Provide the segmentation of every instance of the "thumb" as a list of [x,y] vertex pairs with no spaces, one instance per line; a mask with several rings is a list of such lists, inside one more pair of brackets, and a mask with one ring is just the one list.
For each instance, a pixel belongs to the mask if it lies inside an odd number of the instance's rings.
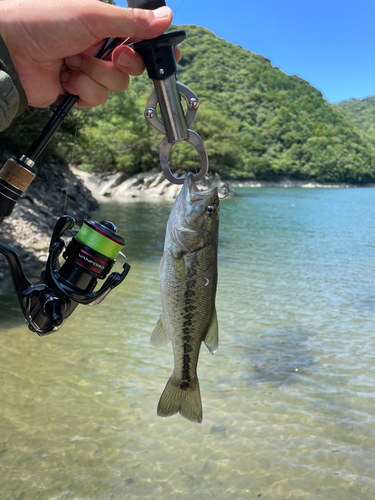
[[97,38],[117,37],[124,38],[128,37],[142,39],[150,39],[159,36],[168,28],[172,21],[173,16],[172,12],[168,7],[164,7],[154,10],[123,8],[101,2],[95,2],[95,10],[91,4],[90,14],[86,16],[84,20],[86,28]]

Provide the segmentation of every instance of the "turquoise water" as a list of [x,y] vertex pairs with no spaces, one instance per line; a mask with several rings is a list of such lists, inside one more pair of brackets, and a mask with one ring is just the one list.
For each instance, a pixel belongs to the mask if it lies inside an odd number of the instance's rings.
[[204,411],[203,424],[192,424],[178,415],[164,420],[156,416],[156,404],[173,367],[171,346],[158,349],[149,345],[149,337],[161,311],[158,272],[165,226],[172,204],[135,203],[124,206],[106,206],[96,218],[109,218],[118,225],[127,242],[126,255],[133,268],[123,285],[95,309],[80,307],[60,332],[41,339],[25,328],[13,295],[1,296],[0,329],[0,472],[1,498],[22,500],[189,499],[253,499],[354,500],[374,499],[375,489],[375,333],[375,189],[298,189],[265,188],[239,190],[241,198],[222,201],[219,255],[219,285],[217,301],[221,344],[214,357],[203,347],[198,367]]

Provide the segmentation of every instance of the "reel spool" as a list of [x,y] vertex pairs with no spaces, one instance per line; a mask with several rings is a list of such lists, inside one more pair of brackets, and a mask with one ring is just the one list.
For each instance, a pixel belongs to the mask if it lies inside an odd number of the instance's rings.
[[117,229],[115,225],[108,221],[97,222],[92,220],[85,220],[78,234],[71,240],[64,253],[63,257],[66,261],[58,272],[61,281],[75,288],[84,294],[91,293],[95,287],[97,279],[105,279],[112,268],[120,252],[125,245],[125,241],[121,236],[117,234]]

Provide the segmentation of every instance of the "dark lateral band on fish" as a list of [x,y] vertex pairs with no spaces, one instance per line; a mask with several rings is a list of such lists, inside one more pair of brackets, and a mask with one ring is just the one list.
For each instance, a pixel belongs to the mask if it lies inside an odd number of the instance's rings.
[[217,259],[219,212],[218,188],[200,192],[192,180],[192,174],[188,174],[168,220],[163,256],[160,266],[161,289],[163,313],[154,330],[150,340],[153,345],[160,346],[171,340],[174,354],[174,370],[161,396],[157,411],[158,415],[164,417],[170,416],[178,412],[187,419],[196,422],[202,422],[203,415],[199,384],[197,373],[197,365],[201,343],[204,341],[212,355],[218,348],[218,327],[215,303],[217,280]]

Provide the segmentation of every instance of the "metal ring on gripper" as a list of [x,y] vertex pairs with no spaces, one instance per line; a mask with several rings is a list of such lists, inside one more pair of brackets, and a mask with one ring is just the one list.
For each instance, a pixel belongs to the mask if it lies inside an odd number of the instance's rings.
[[[209,165],[208,157],[201,137],[195,132],[189,129],[188,132],[188,137],[185,141],[193,146],[199,154],[201,162],[201,169],[197,174],[193,175],[192,180],[195,182],[200,180],[207,174]],[[175,177],[172,173],[170,169],[168,160],[173,144],[169,142],[166,136],[160,144],[160,160],[163,173],[166,178],[173,184],[183,184],[185,177]]]

